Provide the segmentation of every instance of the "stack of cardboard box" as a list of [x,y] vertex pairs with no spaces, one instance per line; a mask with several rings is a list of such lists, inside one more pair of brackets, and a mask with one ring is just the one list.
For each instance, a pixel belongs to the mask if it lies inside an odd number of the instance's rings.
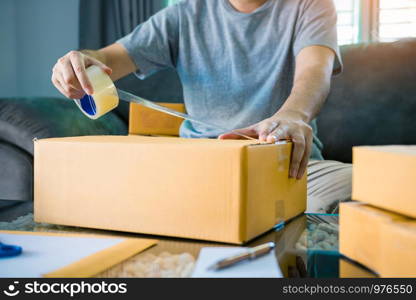
[[[350,259],[372,270],[381,277],[416,277],[416,146],[375,146],[371,147],[356,147],[353,151],[353,193],[352,198],[359,202],[342,203],[340,211],[340,252]],[[354,277],[345,269],[341,263],[341,276]]]

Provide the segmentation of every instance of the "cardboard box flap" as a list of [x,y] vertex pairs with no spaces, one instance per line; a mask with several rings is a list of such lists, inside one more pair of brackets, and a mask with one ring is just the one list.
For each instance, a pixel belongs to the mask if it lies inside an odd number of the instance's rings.
[[401,154],[413,156],[416,156],[416,146],[414,145],[390,145],[388,146],[358,146],[353,148],[355,148],[359,151],[365,150],[383,152],[388,153]]
[[43,139],[33,141],[36,143],[82,143],[91,144],[95,143],[100,144],[136,144],[167,145],[181,146],[182,145],[191,145],[194,147],[208,147],[227,148],[229,147],[240,148],[248,146],[263,146],[269,144],[261,144],[255,140],[230,140],[208,139],[191,139],[183,138],[161,137],[137,136],[133,135],[128,137],[124,136],[87,136]]
[[353,147],[353,169],[352,192],[352,199],[370,204],[375,206],[411,217],[416,218],[416,191],[415,187],[416,177],[416,146],[379,146],[367,147]]
[[[131,103],[129,113],[129,134],[144,135],[157,135],[178,136],[183,119],[152,109],[136,103]],[[186,113],[185,105],[182,103],[157,103],[160,105],[182,113]]]

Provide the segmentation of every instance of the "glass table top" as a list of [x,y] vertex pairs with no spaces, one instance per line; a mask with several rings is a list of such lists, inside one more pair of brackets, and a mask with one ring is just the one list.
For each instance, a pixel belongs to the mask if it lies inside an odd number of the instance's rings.
[[[338,215],[305,214],[295,218],[288,222],[283,226],[279,226],[267,233],[246,244],[245,246],[251,247],[268,242],[276,243],[275,254],[282,271],[285,277],[335,278],[339,276],[339,260],[340,256],[338,250]],[[196,261],[201,247],[231,247],[236,246],[226,244],[189,240],[176,238],[154,237],[160,241],[156,246],[137,256],[137,258],[149,256],[150,255],[157,260],[169,253],[171,255],[182,255],[185,253],[191,255]],[[103,274],[104,277],[109,276],[114,276],[115,273],[110,271]],[[141,237],[149,237],[145,235]]]
[[[318,278],[339,276],[338,227],[338,215],[304,214],[295,218],[283,225],[277,227],[243,246],[251,247],[268,242],[276,243],[275,254],[282,271],[285,277],[309,277]],[[99,234],[126,237],[137,237],[158,239],[157,245],[102,273],[97,277],[187,277],[191,275],[194,264],[202,247],[231,247],[236,246],[212,242],[189,240],[185,239],[155,236],[118,232],[33,223],[33,217],[31,222],[20,225],[18,230],[29,231],[50,231],[54,232]],[[16,230],[11,227],[7,230]]]

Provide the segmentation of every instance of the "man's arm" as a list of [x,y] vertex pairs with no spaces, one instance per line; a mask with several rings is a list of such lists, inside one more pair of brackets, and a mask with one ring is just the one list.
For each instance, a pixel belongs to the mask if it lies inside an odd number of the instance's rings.
[[90,65],[96,65],[103,69],[114,81],[134,72],[137,68],[125,49],[122,45],[116,43],[96,51],[92,50],[72,51],[59,59],[53,68],[52,81],[56,88],[64,95],[69,98],[78,99],[82,97],[85,93],[92,94],[93,90],[85,71]]
[[327,97],[329,92],[335,54],[332,50],[326,47],[318,46],[312,46],[303,49],[296,58],[296,68],[293,87],[289,97],[279,111],[290,111],[299,112],[302,120],[308,123],[312,121],[317,116]]
[[[300,51],[296,59],[296,68],[293,88],[290,95],[281,108],[272,117],[246,128],[238,130],[243,133],[260,139],[260,141],[273,143],[279,140],[291,139],[294,145],[290,169],[290,177],[301,179],[306,170],[312,147],[313,137],[312,130],[308,123],[312,121],[318,114],[329,92],[331,75],[332,73],[335,55],[334,51],[326,47],[320,46],[309,46]],[[238,138],[238,136],[231,134],[226,134],[219,137],[223,139]]]

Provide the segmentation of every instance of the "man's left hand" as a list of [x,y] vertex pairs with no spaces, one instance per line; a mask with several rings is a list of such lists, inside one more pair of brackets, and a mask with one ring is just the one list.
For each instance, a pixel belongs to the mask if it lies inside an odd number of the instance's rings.
[[[271,117],[251,126],[241,129],[237,129],[236,131],[251,137],[259,139],[261,142],[274,143],[283,140],[291,140],[293,144],[293,149],[289,175],[292,178],[301,179],[305,173],[312,147],[313,135],[311,126],[306,123],[300,113],[289,111],[281,111]],[[220,136],[219,139],[241,139],[242,137],[233,133],[227,133]]]

